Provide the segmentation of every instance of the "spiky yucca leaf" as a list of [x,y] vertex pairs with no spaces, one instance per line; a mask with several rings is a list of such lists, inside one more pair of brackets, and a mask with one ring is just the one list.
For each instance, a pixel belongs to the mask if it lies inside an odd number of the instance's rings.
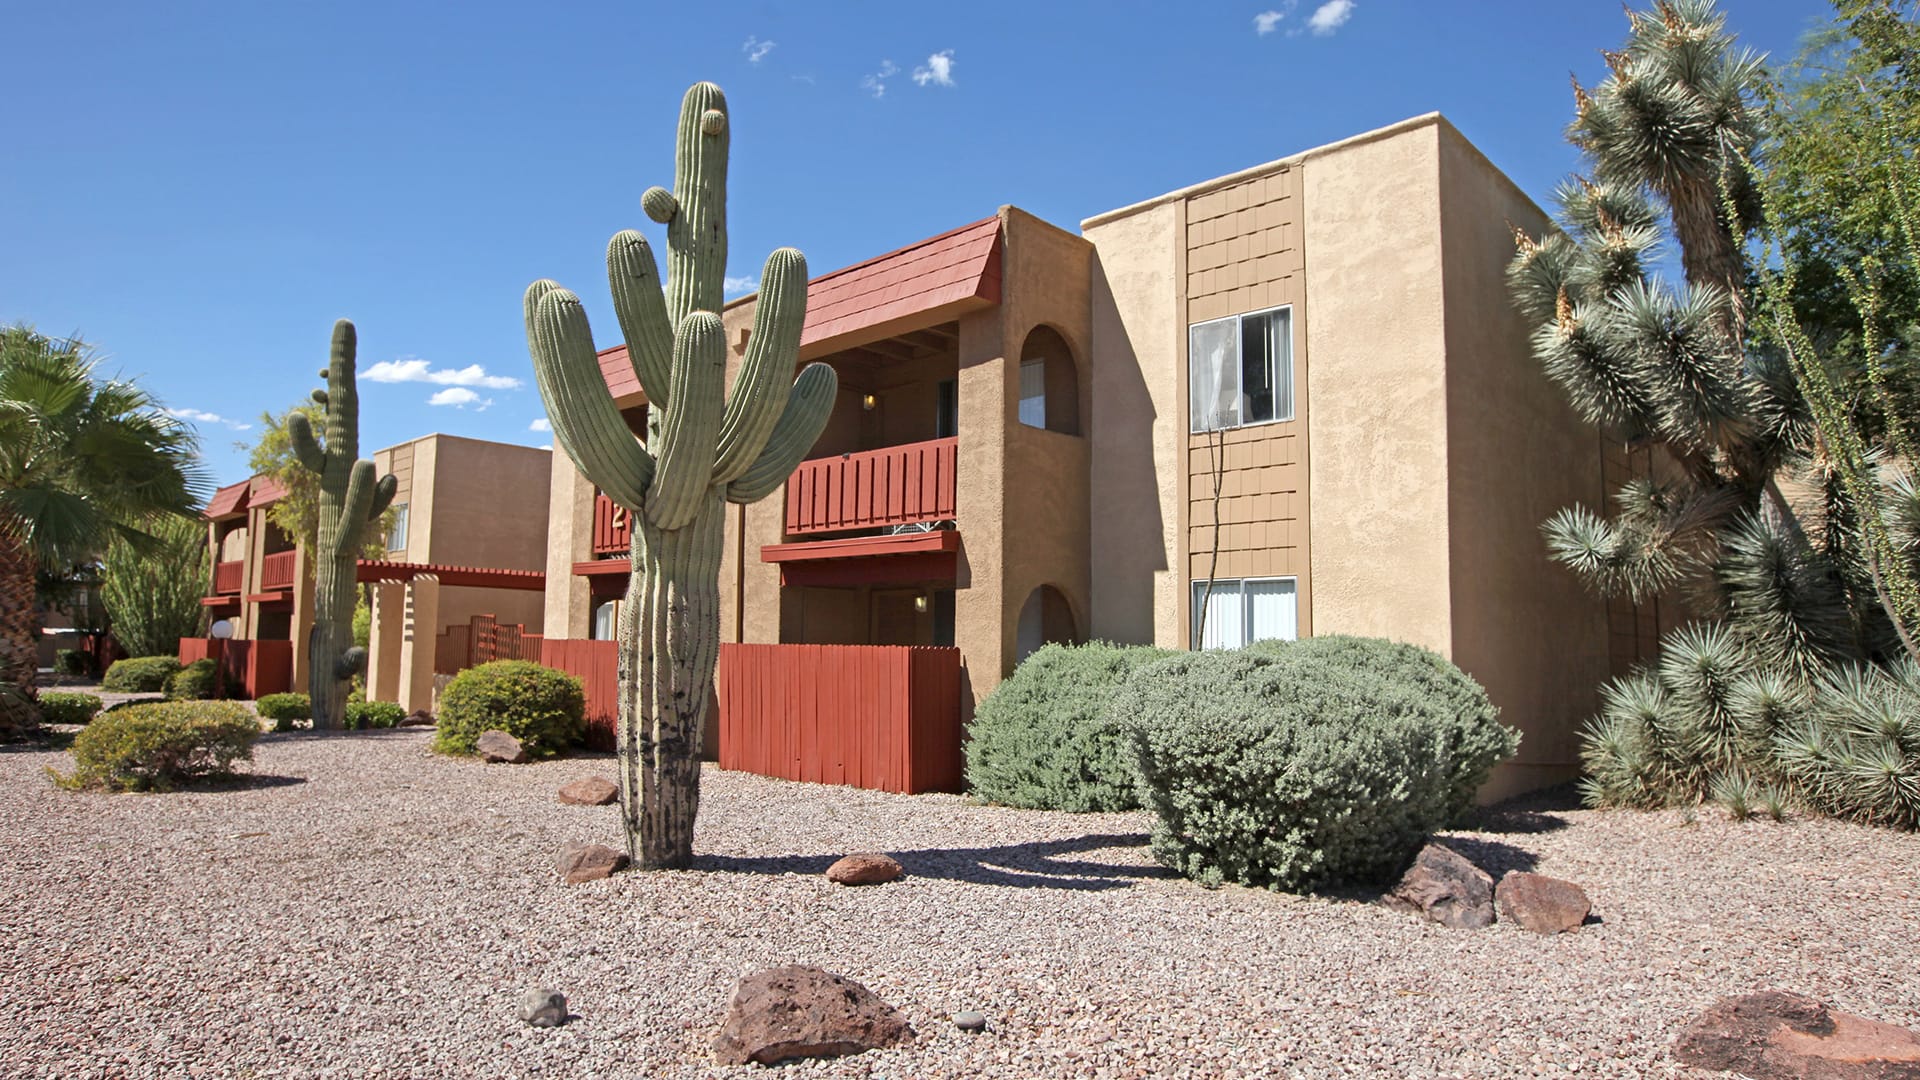
[[1756,785],[1746,774],[1736,771],[1726,771],[1715,776],[1710,785],[1710,798],[1727,810],[1731,820],[1745,821],[1752,815],[1753,807],[1759,798]]
[[1854,647],[1854,607],[1844,585],[1828,561],[1820,558],[1802,539],[1789,534],[1772,514],[1744,514],[1722,534],[1722,557],[1715,571],[1731,621],[1745,643],[1769,666],[1778,666],[1797,679],[1808,680],[1826,665],[1852,654]]

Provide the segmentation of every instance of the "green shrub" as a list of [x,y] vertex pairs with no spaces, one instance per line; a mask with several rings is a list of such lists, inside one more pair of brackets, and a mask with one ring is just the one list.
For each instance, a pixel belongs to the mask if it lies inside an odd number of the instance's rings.
[[83,725],[88,723],[102,710],[103,700],[95,695],[81,693],[48,691],[40,694],[37,703],[45,723]]
[[583,732],[584,693],[580,681],[574,676],[527,661],[495,661],[464,670],[451,680],[441,697],[434,748],[444,753],[473,754],[478,736],[488,730],[500,730],[517,737],[531,756],[552,756],[576,744]]
[[214,697],[217,677],[217,663],[213,659],[203,658],[192,663],[174,673],[166,682],[166,695],[169,700],[206,700]]
[[262,696],[255,701],[255,709],[260,717],[274,722],[274,731],[279,732],[292,731],[296,722],[311,719],[311,706],[308,694],[293,692],[283,692]]
[[1152,844],[1156,858],[1177,871],[1209,885],[1225,881],[1292,891],[1389,881],[1404,868],[1428,835],[1445,824],[1456,800],[1455,782],[1473,769],[1455,761],[1461,723],[1444,697],[1394,670],[1376,670],[1380,649],[1338,643],[1315,649],[1280,647],[1182,654],[1137,669],[1111,700],[1107,716],[1127,730],[1140,769],[1142,795],[1157,816]]
[[73,677],[85,677],[93,674],[93,656],[86,651],[75,649],[58,649],[55,655],[54,669],[58,675]]
[[256,717],[244,706],[233,702],[176,701],[144,704],[105,712],[76,737],[71,750],[77,767],[72,775],[54,777],[63,787],[117,790],[167,790],[193,780],[228,775],[235,761],[251,759],[253,745],[261,731]]
[[1123,731],[1103,721],[1105,709],[1115,690],[1135,668],[1172,654],[1157,648],[1096,642],[1078,646],[1049,644],[1027,658],[978,705],[964,750],[967,787],[977,799],[1011,806],[1079,812],[1125,810],[1139,806],[1134,758]]
[[408,712],[398,703],[360,700],[347,702],[344,715],[344,727],[349,730],[358,730],[396,727]]
[[165,691],[168,680],[182,668],[176,658],[169,656],[148,656],[121,659],[110,665],[103,678],[102,690],[124,693]]

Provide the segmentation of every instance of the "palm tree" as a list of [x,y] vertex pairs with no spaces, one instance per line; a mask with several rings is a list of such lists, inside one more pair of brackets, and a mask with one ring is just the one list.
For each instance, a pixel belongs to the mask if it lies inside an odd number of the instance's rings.
[[137,523],[158,514],[191,515],[203,505],[208,483],[197,457],[198,439],[190,429],[162,411],[152,395],[129,381],[96,378],[94,351],[80,341],[49,338],[25,325],[0,327],[0,681],[30,688],[37,672],[38,627],[35,612],[35,570],[42,565],[71,565],[90,558],[116,536],[141,544],[147,539]]

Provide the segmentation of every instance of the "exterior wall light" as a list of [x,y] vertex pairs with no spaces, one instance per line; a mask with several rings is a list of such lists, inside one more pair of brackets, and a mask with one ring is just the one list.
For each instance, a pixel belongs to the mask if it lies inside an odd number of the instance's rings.
[[871,411],[876,407],[877,399],[875,395],[871,393],[866,393],[862,399],[862,406],[864,410]]
[[915,596],[913,603],[915,611],[919,613],[925,613],[928,609],[928,597],[923,594]]

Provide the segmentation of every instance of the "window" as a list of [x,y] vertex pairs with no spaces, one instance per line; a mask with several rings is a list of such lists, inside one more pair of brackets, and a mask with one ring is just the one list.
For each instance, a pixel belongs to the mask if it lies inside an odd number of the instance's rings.
[[1046,364],[1044,360],[1025,360],[1019,366],[1020,391],[1018,418],[1023,425],[1046,429]]
[[1290,306],[1194,324],[1189,328],[1190,431],[1195,433],[1293,418],[1293,368]]
[[617,640],[620,600],[608,600],[598,604],[593,610],[590,636],[591,640]]
[[408,521],[408,504],[399,504],[393,507],[394,513],[393,525],[386,544],[388,551],[399,551],[405,549],[407,545]]
[[948,438],[957,436],[957,379],[941,380],[937,385],[936,425],[935,438]]
[[[1268,578],[1264,579],[1215,580],[1209,596],[1206,580],[1192,581],[1191,629],[1190,638],[1195,648],[1236,648],[1257,640],[1295,640],[1297,636],[1297,578]],[[1200,640],[1202,604],[1205,608],[1204,642]]]

